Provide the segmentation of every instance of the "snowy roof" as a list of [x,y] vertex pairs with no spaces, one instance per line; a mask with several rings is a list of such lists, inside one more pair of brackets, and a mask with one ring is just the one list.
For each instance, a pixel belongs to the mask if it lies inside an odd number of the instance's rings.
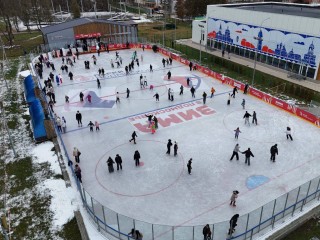
[[73,19],[73,20],[57,24],[41,28],[42,33],[45,35],[50,33],[57,32],[62,30],[89,23],[111,23],[119,25],[131,25],[134,23],[132,22],[118,22],[107,20],[101,19],[83,18],[79,18],[77,19]]
[[290,15],[306,17],[315,18],[320,18],[320,14],[319,13],[320,9],[320,5],[301,4],[287,3],[267,2],[263,2],[261,3],[229,4],[224,5],[220,5],[220,7],[228,7],[241,9],[246,10],[271,13],[286,15]]

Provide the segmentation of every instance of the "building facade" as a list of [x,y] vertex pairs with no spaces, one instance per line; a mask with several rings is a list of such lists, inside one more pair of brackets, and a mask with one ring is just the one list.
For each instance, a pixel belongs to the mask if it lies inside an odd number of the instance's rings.
[[[257,60],[300,75],[315,79],[320,80],[320,71],[318,75],[318,70],[320,58],[320,7],[316,6],[286,3],[249,3],[243,4],[208,5],[206,21],[194,21],[193,26],[195,27],[192,38],[194,42],[200,43],[201,30],[205,34],[205,38],[202,44],[210,48],[216,48],[249,58],[254,59],[255,54],[257,54]],[[204,28],[198,26],[205,25]]]

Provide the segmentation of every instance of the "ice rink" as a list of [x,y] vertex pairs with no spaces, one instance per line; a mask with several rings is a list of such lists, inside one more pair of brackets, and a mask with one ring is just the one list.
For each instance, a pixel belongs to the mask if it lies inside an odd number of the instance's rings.
[[[236,213],[242,215],[246,214],[319,175],[320,139],[320,131],[314,126],[290,114],[240,92],[231,100],[231,104],[227,106],[228,94],[232,92],[232,88],[197,71],[189,71],[188,67],[175,61],[169,66],[163,67],[161,61],[165,56],[150,50],[133,49],[118,51],[124,64],[119,68],[111,68],[110,59],[116,60],[115,52],[101,53],[95,66],[91,58],[93,54],[81,55],[73,67],[68,68],[74,75],[74,81],[69,80],[67,73],[62,73],[63,83],[58,87],[54,81],[54,86],[57,102],[54,108],[55,112],[60,117],[64,116],[67,122],[67,133],[61,135],[71,157],[74,146],[81,151],[80,162],[84,187],[98,202],[118,213],[138,220],[155,224],[178,226],[204,225],[228,220]],[[253,155],[250,166],[244,164],[244,154],[240,154],[240,160],[230,159],[236,143],[240,144],[240,152],[251,148]],[[117,153],[123,158],[123,169],[109,174],[106,162],[109,156],[114,159]],[[125,75],[124,66],[128,65],[135,50],[141,63],[129,75]],[[152,135],[145,114],[155,114],[159,121],[159,129]],[[245,125],[243,117],[245,111],[257,113],[258,125]],[[178,142],[178,156],[173,157],[173,146],[170,155],[166,155],[166,146],[168,139]],[[275,163],[270,161],[270,147],[278,143],[279,154]],[[233,189],[240,192],[236,207],[230,207],[229,202]],[[153,85],[154,89],[141,89],[138,78],[141,74],[147,78],[148,86]],[[89,132],[88,121],[97,121],[101,124],[100,131]],[[133,158],[136,149],[141,153],[141,166],[136,167]],[[191,79],[192,84],[196,89],[196,98],[191,97],[190,88],[186,83],[187,78]],[[79,128],[75,117],[76,111],[81,111],[83,126]],[[287,140],[285,131],[288,125],[292,130],[293,141]],[[62,62],[60,58],[53,61],[57,70],[54,74],[59,74]],[[137,132],[137,145],[129,142],[133,130]],[[174,101],[169,101],[167,95],[168,88],[174,89]],[[187,160],[193,159],[191,176],[187,171]],[[234,136],[234,131],[238,126],[241,132],[237,141]],[[105,77],[98,76],[98,70],[102,66],[105,70]],[[84,60],[90,60],[90,70],[84,69]],[[202,96],[204,90],[208,95],[207,102],[203,105]],[[215,96],[210,98],[210,87],[216,88]],[[85,96],[85,101],[80,103],[79,96],[81,90]],[[50,70],[44,67],[44,79],[48,78]],[[121,94],[120,103],[115,103],[117,91]],[[101,89],[97,88],[96,76],[101,80]],[[92,103],[88,103],[86,97],[89,92],[92,97]],[[161,96],[158,103],[153,97],[156,92]],[[171,80],[167,80],[166,74],[170,70],[172,74]],[[184,95],[179,95],[181,83],[184,87]],[[64,103],[65,95],[69,96],[71,103]],[[244,110],[241,105],[243,98],[247,102]],[[126,88],[130,89],[130,97],[126,98]],[[153,67],[153,72],[148,71],[151,63]],[[129,227],[122,232],[130,232]]]

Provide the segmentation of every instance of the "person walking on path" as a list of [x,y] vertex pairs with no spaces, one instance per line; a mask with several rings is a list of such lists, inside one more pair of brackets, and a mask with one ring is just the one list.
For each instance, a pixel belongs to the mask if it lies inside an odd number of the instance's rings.
[[184,88],[182,84],[180,87],[180,91],[179,95],[183,95],[183,92]]
[[83,96],[84,98],[84,95],[81,91],[79,94],[80,102],[83,102],[84,101]]
[[289,127],[287,127],[286,134],[287,139],[291,138],[290,139],[292,142],[293,140],[291,133],[291,128]]
[[192,86],[190,90],[191,94],[192,94],[192,98],[195,98],[195,88]]
[[156,99],[156,101],[159,101],[159,94],[157,92],[153,97],[157,98]]
[[237,227],[237,223],[239,216],[239,214],[235,214],[230,220],[229,222],[230,226],[228,233],[228,235],[232,235],[230,234],[234,233],[235,229],[236,225]]
[[99,78],[97,78],[97,88],[100,89],[101,89],[101,84]]
[[234,87],[233,89],[233,93],[230,95],[234,98],[235,98],[235,94],[239,92],[238,91],[237,87]]
[[165,153],[170,155],[171,149],[172,144],[173,145],[171,141],[171,139],[169,139],[167,145],[167,152]]
[[95,121],[95,123],[96,131],[100,131],[100,125],[98,121]]
[[78,125],[78,127],[82,127],[82,115],[78,110],[76,114],[76,118]]
[[235,192],[234,190],[230,199],[230,205],[231,205],[235,207],[236,207],[235,202],[236,204],[236,200],[238,196],[239,193],[236,189]]
[[187,164],[188,172],[189,175],[191,175],[192,165],[191,167],[192,163],[192,158],[190,158]]
[[139,151],[137,149],[134,154],[135,166],[139,166],[140,164],[140,162],[139,161],[141,156],[140,155]]
[[178,146],[177,142],[175,140],[174,147],[174,156],[177,156]]
[[230,159],[230,161],[232,161],[234,157],[235,155],[236,157],[237,162],[239,159],[239,154],[238,154],[240,150],[240,148],[239,144],[236,144],[234,148],[233,153]]
[[215,90],[212,86],[211,91],[211,98],[213,98],[215,91]]
[[209,224],[208,224],[203,228],[203,232],[204,240],[212,239],[211,238],[211,230]]
[[130,92],[131,91],[127,88],[126,90],[127,96],[126,98],[129,98]]
[[270,150],[271,155],[270,159],[271,161],[275,162],[276,155],[278,155],[278,151],[277,144],[276,144],[272,146]]
[[250,115],[246,110],[246,112],[243,117],[245,120],[245,126],[247,123],[250,127],[250,125],[249,117],[251,117],[251,113]]
[[90,128],[90,132],[93,132],[94,123],[93,125],[92,121],[90,121],[88,125]]
[[114,171],[113,163],[114,164],[115,163],[111,157],[109,155],[108,161],[107,159],[107,164],[109,173],[115,172]]
[[249,164],[247,165],[250,166],[250,157],[254,157],[254,156],[251,151],[249,147],[246,151],[242,152],[242,154],[245,154],[245,164]]
[[205,92],[204,91],[202,96],[203,98],[203,104],[206,104],[207,93]]
[[73,150],[73,155],[75,159],[76,164],[77,163],[80,163],[80,157],[81,153],[75,146]]
[[116,154],[115,161],[117,165],[117,172],[120,168],[122,171],[122,158],[118,155],[120,154]]
[[76,176],[80,183],[82,183],[82,179],[81,170],[80,166],[77,164],[75,164],[75,170],[74,171]]
[[241,105],[243,108],[244,110],[245,108],[245,99],[243,99]]
[[227,105],[230,105],[231,100],[231,96],[229,92],[228,96]]
[[254,124],[254,122],[257,126],[257,116],[255,111],[253,111],[253,116],[252,114],[253,119],[252,120],[252,124]]
[[131,136],[132,137],[129,141],[130,143],[133,139],[135,145],[136,143],[136,137],[138,137],[135,131],[134,130]]
[[238,126],[235,131],[234,129],[235,135],[235,139],[238,139],[239,133],[241,133],[240,129],[239,128]]

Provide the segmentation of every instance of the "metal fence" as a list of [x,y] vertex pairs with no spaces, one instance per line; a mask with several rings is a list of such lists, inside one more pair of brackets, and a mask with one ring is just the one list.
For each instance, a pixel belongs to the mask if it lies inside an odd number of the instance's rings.
[[[272,229],[277,222],[295,214],[302,211],[305,205],[312,202],[319,201],[320,195],[320,176],[307,182],[285,194],[244,215],[240,216],[237,222],[236,231],[230,235],[227,234],[230,226],[229,221],[214,223],[209,223],[212,234],[211,239],[221,240],[222,239],[236,239],[238,240],[253,239],[254,235],[265,229]],[[137,229],[143,233],[143,238],[149,240],[159,239],[160,240],[202,240],[203,236],[202,232],[204,225],[192,226],[174,226],[154,224],[131,218],[116,212],[94,199],[90,194],[77,179],[75,175],[73,166],[71,164],[70,169],[77,184],[77,188],[81,196],[84,207],[90,216],[92,221],[100,232],[108,237],[112,236],[116,239],[126,240],[133,239],[128,233],[133,229]],[[71,160],[63,140],[59,131],[56,131],[65,154],[65,163]],[[37,76],[37,81],[39,85],[40,89],[42,89],[39,76]],[[53,115],[51,114],[52,121],[54,121]]]

